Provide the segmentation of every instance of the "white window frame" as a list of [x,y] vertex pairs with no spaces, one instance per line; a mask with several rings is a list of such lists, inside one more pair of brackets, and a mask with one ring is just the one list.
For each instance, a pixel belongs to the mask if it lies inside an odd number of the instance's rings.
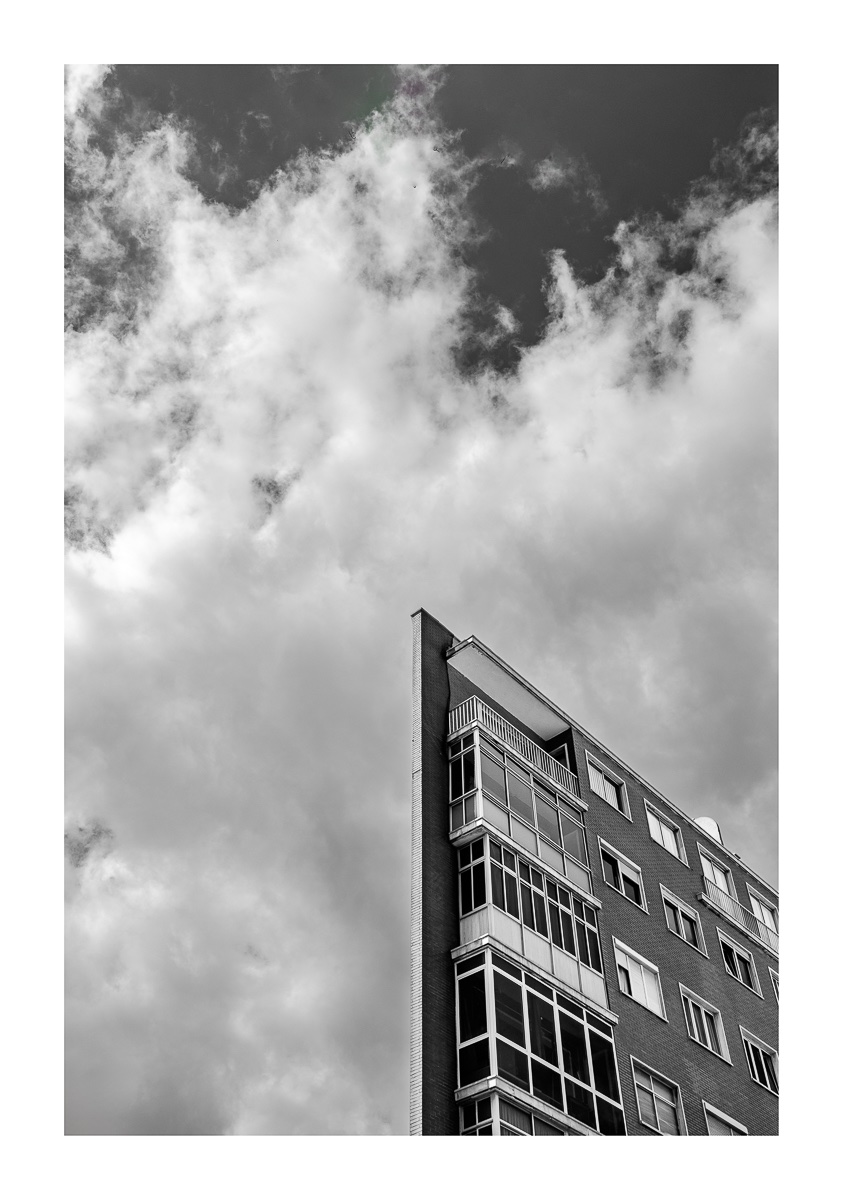
[[[636,951],[613,936],[613,950],[616,967],[616,974],[619,990],[623,995],[664,1021],[668,1023],[663,991],[661,984],[659,968]],[[618,951],[627,956],[644,969],[654,974],[660,1002],[661,1010],[657,1011],[648,1004],[626,991],[621,984],[620,965],[617,960]],[[645,995],[647,995],[646,984],[644,988]]]
[[777,1086],[779,1082],[779,1055],[776,1049],[742,1026],[739,1026],[750,1076],[754,1082],[772,1095],[777,1097],[779,1092],[770,1088],[755,1076],[747,1043],[752,1043],[760,1050],[767,1052],[772,1058],[776,1076]]
[[[645,811],[647,815],[648,830],[651,838],[676,860],[688,866],[687,854],[681,829],[677,822],[668,817],[649,801],[645,800]],[[677,856],[657,837],[653,833],[649,818],[650,813],[659,822],[673,831],[680,852]]]
[[724,1112],[703,1099],[702,1104],[706,1120],[706,1124],[709,1136],[711,1136],[710,1125],[708,1119],[709,1114],[710,1114],[744,1135],[749,1136],[749,1131],[746,1127]]
[[[700,855],[701,867],[703,875],[707,879],[704,863],[708,861],[710,865],[715,866],[724,873],[728,886],[726,893],[734,900],[738,903],[737,896],[732,869],[720,860],[705,847],[701,846],[698,842],[698,850]],[[709,880],[714,886],[719,888],[719,885],[713,880]]]
[[640,1059],[630,1055],[633,1083],[639,1120],[642,1125],[662,1136],[672,1136],[664,1133],[644,1119],[641,1111],[638,1090],[638,1084],[635,1078],[635,1070],[636,1066],[642,1070],[675,1090],[677,1099],[677,1117],[679,1128],[679,1136],[687,1136],[688,1132],[680,1088],[678,1084],[663,1073],[652,1068]]
[[[602,838],[598,836],[598,842],[601,853],[601,869],[603,881],[618,894],[622,896],[630,903],[648,913],[647,901],[643,878],[643,872],[640,867],[624,854],[620,852],[613,846]],[[642,903],[639,905],[622,891],[618,889],[606,879],[602,858],[603,850],[617,859],[620,865],[625,865],[638,876],[638,883],[642,897]]]
[[[763,995],[760,983],[760,979],[752,953],[743,946],[733,937],[716,927],[721,947],[726,972],[729,977],[734,979],[744,987],[763,999]],[[754,987],[746,984],[740,976],[733,975],[726,962],[725,950],[723,949],[724,943],[729,945],[735,953],[749,959],[750,973],[755,983]]]
[[[689,1039],[727,1063],[732,1064],[731,1058],[726,1037],[725,1028],[720,1010],[702,997],[679,982],[680,996],[682,1000],[683,1015]],[[711,1015],[716,1023],[718,1034],[722,1047],[722,1052],[717,1051],[705,1041],[701,1041],[692,1031],[689,1025],[685,1002],[686,998]]]
[[773,989],[777,1003],[779,1003],[779,972],[772,967],[768,967]]
[[[627,786],[623,779],[612,770],[606,767],[594,755],[586,751],[588,783],[590,791],[597,795],[614,810],[618,812],[632,823]],[[617,785],[620,789],[621,807],[618,807],[605,797],[603,791],[598,791],[592,786],[590,767],[598,771],[612,783]]]
[[[665,917],[668,931],[681,940],[688,946],[705,957],[708,957],[703,928],[698,912],[660,883],[660,889]],[[687,916],[695,921],[701,945],[696,947],[682,935],[673,930],[669,923],[665,904],[667,900]]]
[[[757,920],[761,922],[774,933],[778,935],[779,927],[778,916],[779,918],[778,906],[764,895],[747,883],[747,890],[750,900],[750,910]],[[770,927],[755,911],[753,899],[770,911],[773,915],[774,921],[774,926]]]

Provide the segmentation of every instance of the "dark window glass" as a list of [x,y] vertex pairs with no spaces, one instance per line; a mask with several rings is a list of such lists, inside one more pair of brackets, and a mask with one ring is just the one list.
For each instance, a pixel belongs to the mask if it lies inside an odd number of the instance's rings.
[[458,857],[460,868],[467,866],[470,862],[470,848],[466,847],[459,850]]
[[607,882],[617,889],[621,890],[621,883],[620,874],[617,861],[604,851],[601,856],[604,868],[604,876]]
[[522,977],[521,971],[507,960],[502,958],[493,951],[492,956],[493,965],[506,972],[520,981]]
[[536,807],[538,819],[538,827],[541,833],[557,845],[562,845],[559,827],[559,823],[556,809],[537,797],[536,802]]
[[762,1052],[764,1064],[766,1069],[766,1074],[767,1082],[773,1091],[778,1095],[778,1085],[773,1056],[766,1052]]
[[[589,958],[586,963],[597,971],[602,973],[601,961],[599,947],[599,943],[596,932],[589,927],[587,930],[587,938],[589,949]],[[475,897],[475,903],[478,903]]]
[[596,1129],[596,1123],[594,1107],[594,1100],[591,1092],[574,1083],[569,1079],[565,1079],[565,1089],[567,1101],[567,1110],[569,1115]]
[[594,1085],[597,1091],[615,1100],[620,1101],[617,1078],[611,1043],[593,1031],[589,1031],[589,1038],[594,1076]]
[[487,1125],[477,1130],[477,1135],[493,1135],[493,1130],[491,1125]]
[[587,1084],[591,1082],[589,1073],[584,1031],[584,1027],[565,1013],[558,1013],[563,1060],[562,1064],[566,1073]]
[[495,1003],[497,1031],[500,1035],[522,1046],[526,1045],[524,1027],[521,984],[517,984],[507,977],[495,972],[494,978]]
[[506,899],[506,910],[510,915],[519,918],[518,893],[517,882],[514,876],[506,871],[504,880]]
[[563,1110],[562,1083],[559,1073],[534,1060],[531,1064],[533,1080],[533,1093],[538,1097]]
[[665,904],[669,927],[675,932],[681,935],[681,929],[678,909],[671,903],[666,901]]
[[501,1120],[519,1130],[527,1135],[532,1135],[532,1119],[530,1114],[500,1098],[500,1114]]
[[505,867],[514,872],[516,868],[516,860],[514,855],[504,848],[503,853],[503,862]]
[[482,749],[494,758],[502,762],[503,760],[503,754],[491,743],[481,736],[480,740]]
[[492,901],[494,905],[502,909],[504,908],[503,874],[501,867],[493,862],[491,866]]
[[549,907],[549,911],[551,935],[552,940],[555,945],[561,948],[563,946],[559,910],[555,905],[551,904]]
[[728,971],[734,976],[738,975],[736,960],[736,956],[732,946],[724,942],[722,945],[725,963]]
[[502,804],[506,804],[505,778],[503,769],[496,763],[484,755],[481,755],[482,786],[483,790],[493,797],[499,800]]
[[541,995],[545,996],[549,999],[552,999],[553,993],[551,989],[533,976],[529,974],[525,974],[525,981],[529,987],[531,987]]
[[461,759],[458,758],[451,761],[450,767],[451,781],[451,798],[457,798],[463,794],[462,777]]
[[546,938],[548,935],[548,930],[544,896],[534,892],[533,897],[534,912],[537,932]]
[[549,879],[546,882],[546,888],[548,897],[554,902],[558,903],[557,885]]
[[500,844],[490,840],[490,853],[493,860],[499,863],[502,861],[502,854]]
[[481,971],[459,979],[459,1001],[460,1041],[464,1042],[487,1032],[485,986],[485,972]]
[[751,970],[749,962],[741,957],[738,957],[738,963],[741,981],[747,986],[751,988],[753,987],[753,982]]
[[640,906],[642,905],[642,895],[640,887],[637,881],[625,874],[623,880],[623,890],[627,897]]
[[526,1054],[498,1039],[497,1044],[498,1072],[502,1077],[529,1091],[529,1083],[528,1062]]
[[471,872],[467,870],[460,874],[461,910],[462,915],[469,913],[473,907],[472,900],[471,877]]
[[583,828],[569,819],[565,813],[560,814],[564,847],[567,853],[586,865],[587,861]]
[[473,794],[466,797],[464,801],[465,809],[465,822],[467,823],[475,819],[475,797]]
[[460,1086],[463,1087],[490,1075],[489,1056],[489,1042],[487,1037],[459,1050],[459,1072]]
[[475,786],[475,768],[474,751],[472,749],[463,756],[463,765],[464,791],[467,792],[473,790]]
[[586,929],[584,925],[581,921],[576,921],[576,928],[579,956],[584,963],[588,964],[590,960],[586,934]]
[[472,868],[474,891],[474,908],[482,906],[486,902],[484,865],[482,862],[477,864]]
[[602,1031],[606,1036],[611,1037],[611,1027],[607,1024],[592,1014],[587,1012],[586,1015],[586,1019],[591,1026],[599,1031]]
[[693,919],[682,913],[682,923],[685,939],[693,946],[698,947],[698,941],[696,923]]
[[581,1019],[583,1015],[583,1009],[577,1005],[573,1003],[562,993],[556,992],[556,1001],[559,1006],[576,1015]]
[[618,964],[619,977],[621,990],[631,997],[632,994],[631,982],[628,970],[625,966]]
[[509,788],[509,798],[511,810],[522,817],[531,825],[536,824],[533,812],[531,788],[519,777],[509,770],[507,776]]
[[597,1109],[600,1133],[606,1136],[625,1136],[623,1115],[620,1109],[597,1097]]
[[535,923],[533,915],[532,896],[531,890],[527,884],[522,882],[521,887],[522,912],[524,924],[528,926],[531,930],[535,930]]
[[457,974],[463,974],[475,967],[480,966],[484,959],[484,954],[476,954],[460,961],[457,966]]
[[530,1034],[530,1047],[533,1054],[558,1067],[553,1006],[528,990],[527,1000]]
[[576,954],[573,926],[573,922],[570,914],[563,909],[560,912],[564,948],[569,954],[574,955]]
[[477,1102],[478,1122],[480,1122],[491,1119],[491,1100],[489,1097],[485,1097]]
[[464,823],[463,818],[463,807],[462,802],[460,802],[451,806],[451,829],[453,830],[458,828]]
[[473,1103],[469,1103],[462,1106],[463,1118],[463,1128],[470,1128],[477,1124],[476,1111],[476,1105]]
[[471,843],[470,847],[472,860],[476,860],[483,857],[483,839],[481,838]]
[[706,1010],[703,1010],[706,1024],[708,1030],[710,1047],[718,1053],[720,1053],[720,1043],[716,1020],[712,1014]]

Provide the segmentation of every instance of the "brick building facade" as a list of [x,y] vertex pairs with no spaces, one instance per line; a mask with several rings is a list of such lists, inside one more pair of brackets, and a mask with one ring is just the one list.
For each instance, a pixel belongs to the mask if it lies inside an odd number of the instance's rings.
[[413,619],[411,1133],[429,1135],[775,1135],[778,1109],[778,892],[723,845],[715,822],[686,816],[474,637],[461,641],[422,609]]

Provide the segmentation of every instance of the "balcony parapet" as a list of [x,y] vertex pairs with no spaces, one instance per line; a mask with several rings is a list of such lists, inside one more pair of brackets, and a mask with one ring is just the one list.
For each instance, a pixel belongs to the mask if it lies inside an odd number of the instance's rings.
[[449,733],[454,734],[476,721],[527,761],[532,767],[541,772],[557,785],[579,801],[580,793],[577,778],[570,770],[540,747],[476,696],[472,696],[449,712]]
[[741,905],[735,898],[715,885],[710,879],[703,875],[703,892],[700,899],[709,901],[711,906],[717,909],[755,940],[760,943],[778,957],[779,951],[779,940],[778,933],[770,928],[750,910]]

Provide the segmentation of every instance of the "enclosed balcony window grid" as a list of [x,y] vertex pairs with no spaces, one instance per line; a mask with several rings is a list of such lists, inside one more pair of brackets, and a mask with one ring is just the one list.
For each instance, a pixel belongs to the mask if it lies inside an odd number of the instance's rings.
[[662,1076],[651,1071],[642,1064],[633,1059],[632,1064],[639,1118],[643,1124],[666,1136],[680,1136],[683,1132],[683,1123],[680,1117],[681,1105],[681,1098],[678,1086]]
[[554,945],[596,972],[602,974],[602,965],[599,945],[597,912],[593,907],[572,894],[568,889],[545,876],[524,859],[520,859],[490,837],[489,844],[492,904],[522,922],[530,930],[551,941]]
[[[489,1071],[586,1126],[605,1135],[624,1135],[625,1129],[611,1026],[502,956],[490,951],[485,969],[457,973],[459,1088],[475,1082]],[[474,981],[486,973],[491,996],[490,1018],[487,1022],[486,987]],[[492,1046],[491,1064],[488,1059],[489,1038]]]
[[625,784],[589,755],[587,755],[589,781],[590,789],[629,819],[630,816]]
[[645,806],[651,837],[676,858],[688,865],[681,832],[678,825],[653,807],[647,802]]
[[461,1130],[462,1135],[493,1135],[492,1114],[492,1105],[491,1098],[487,1096],[476,1101],[465,1103],[460,1106]]
[[476,791],[476,759],[473,734],[468,734],[449,745],[450,765],[450,828],[454,830],[474,820],[477,816]]
[[613,888],[639,907],[647,911],[642,875],[639,868],[607,843],[600,839],[601,857],[604,881]]
[[707,956],[703,933],[697,912],[667,890],[661,885],[662,896],[668,929],[701,953]]
[[775,1049],[756,1037],[741,1026],[741,1034],[751,1076],[759,1084],[777,1096],[779,1091],[778,1076],[778,1054]]
[[700,997],[680,985],[680,989],[689,1037],[730,1063],[730,1058],[721,1016],[719,1011]]
[[482,792],[483,816],[491,824],[528,850],[546,860],[548,864],[585,891],[592,892],[591,874],[589,870],[584,829],[580,810],[560,795],[551,791],[537,778],[525,770],[481,735],[480,742],[480,774],[478,784]]
[[758,995],[762,995],[753,957],[750,953],[718,929],[718,933],[726,971],[734,978]]
[[482,836],[458,851],[459,892],[460,896],[460,915],[464,916],[486,904],[486,890],[484,842]]
[[[489,733],[518,754],[528,769],[532,768],[543,773],[552,785],[561,787],[579,800],[580,792],[576,776],[565,763],[552,756],[476,696],[472,696],[449,713],[449,733],[454,734],[475,721],[487,729]],[[562,750],[567,760],[567,748]]]
[[639,956],[632,949],[613,939],[619,986],[622,992],[660,1017],[665,1018],[665,1010],[660,985],[658,968]]
[[703,1105],[709,1136],[748,1136],[747,1128],[705,1101],[703,1101]]

